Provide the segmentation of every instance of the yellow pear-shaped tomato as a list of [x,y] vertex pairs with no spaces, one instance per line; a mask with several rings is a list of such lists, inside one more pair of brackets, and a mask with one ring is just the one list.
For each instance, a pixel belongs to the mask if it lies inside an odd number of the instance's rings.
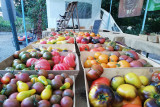
[[31,80],[32,83],[38,82],[38,78],[37,77],[33,77]]
[[126,84],[127,83],[133,85],[137,88],[140,88],[142,84],[138,76],[134,73],[130,72],[131,73],[128,73],[124,76]]
[[38,78],[38,82],[40,82],[44,85],[48,85],[47,79],[43,76],[39,76]]
[[18,81],[17,84],[18,87],[17,88],[18,92],[26,91],[29,90],[29,86],[25,83],[21,81]]
[[52,46],[50,46],[46,49],[50,52],[52,51]]
[[147,86],[149,83],[149,79],[147,77],[143,76],[139,76],[139,78],[141,82],[144,86]]
[[51,85],[47,85],[45,89],[43,90],[41,94],[41,98],[44,100],[46,100],[50,99],[50,98],[52,94],[52,92]]
[[130,99],[134,99],[137,95],[137,91],[135,87],[129,84],[124,84],[120,85],[117,89],[117,93],[124,98],[129,100]]
[[18,101],[22,101],[26,98],[31,96],[32,95],[36,93],[36,90],[35,89],[31,89],[33,90],[23,91],[17,94],[16,98]]
[[121,76],[116,76],[112,78],[111,81],[111,86],[113,89],[114,90],[115,90],[121,85],[125,83],[124,78]]

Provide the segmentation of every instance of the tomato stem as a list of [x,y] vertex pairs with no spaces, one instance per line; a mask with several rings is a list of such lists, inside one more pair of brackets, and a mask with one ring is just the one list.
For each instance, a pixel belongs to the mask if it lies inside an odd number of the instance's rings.
[[107,97],[109,97],[104,95],[105,94],[101,94],[98,96],[98,100],[103,101],[107,101]]

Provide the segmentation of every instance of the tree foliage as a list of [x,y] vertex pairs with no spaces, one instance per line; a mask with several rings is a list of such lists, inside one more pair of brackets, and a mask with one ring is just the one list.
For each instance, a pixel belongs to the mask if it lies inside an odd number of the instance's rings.
[[[31,23],[33,24],[34,28],[36,31],[39,37],[40,35],[41,37],[42,31],[43,29],[44,31],[47,27],[47,19],[46,4],[46,0],[24,0],[24,7],[25,15],[29,18]],[[21,0],[15,0],[15,4],[17,11],[19,11],[21,14]]]
[[[119,4],[119,0],[113,0],[112,5],[112,10],[111,14],[118,25],[119,25],[123,32],[127,33],[134,34],[138,35],[140,33],[142,25],[144,14],[144,10],[146,5],[146,1],[144,0],[143,8],[140,16],[133,17],[123,18],[118,18],[118,12]],[[160,10],[156,11],[153,11],[149,12],[149,10],[147,15],[146,22],[144,32],[146,33],[150,33],[154,32],[156,33],[160,33]],[[102,0],[102,8],[109,12],[110,8],[110,0]],[[133,28],[130,30],[128,30],[127,27],[130,26]]]

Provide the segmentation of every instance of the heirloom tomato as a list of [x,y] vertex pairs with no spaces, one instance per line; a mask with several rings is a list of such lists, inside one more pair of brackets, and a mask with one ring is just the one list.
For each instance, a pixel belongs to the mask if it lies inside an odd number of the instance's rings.
[[126,60],[122,60],[118,62],[117,67],[119,68],[123,68],[130,67],[130,62],[129,64]]
[[98,84],[101,85],[105,85],[110,86],[110,80],[108,78],[104,77],[101,77],[97,79],[92,82],[90,89],[93,89],[91,88]]
[[80,51],[89,51],[89,46],[87,45],[84,45],[80,46]]
[[73,69],[76,65],[74,59],[67,56],[66,56],[63,61],[65,63],[70,67],[73,67]]
[[110,107],[112,103],[114,98],[114,94],[110,87],[106,85],[96,85],[90,90],[89,94],[89,98],[90,104],[94,107]]

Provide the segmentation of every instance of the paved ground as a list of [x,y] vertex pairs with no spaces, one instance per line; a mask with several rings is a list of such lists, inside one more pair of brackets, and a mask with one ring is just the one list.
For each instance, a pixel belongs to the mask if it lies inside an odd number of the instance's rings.
[[[0,32],[0,63],[2,61],[13,54],[16,50],[16,49],[13,43],[13,36],[11,32]],[[20,45],[21,50],[23,47],[24,49],[24,45]]]

